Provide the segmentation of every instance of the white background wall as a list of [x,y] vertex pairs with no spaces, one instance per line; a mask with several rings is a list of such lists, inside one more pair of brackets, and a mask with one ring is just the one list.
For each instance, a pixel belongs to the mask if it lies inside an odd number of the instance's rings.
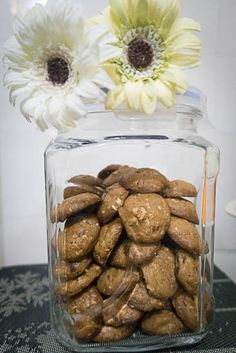
[[[208,97],[208,106],[210,118],[216,129],[207,132],[207,137],[217,144],[221,150],[221,173],[219,177],[216,238],[217,260],[226,270],[233,274],[236,268],[233,250],[236,251],[236,220],[225,213],[224,205],[236,196],[236,42],[236,28],[235,24],[236,10],[236,0],[182,0],[183,15],[195,18],[202,24],[203,30],[201,35],[203,42],[202,64],[200,68],[188,72],[190,83],[202,89]],[[7,93],[1,85],[0,98],[0,265],[47,262],[46,247],[46,233],[44,187],[43,162],[43,152],[50,139],[50,134],[43,134],[27,123],[20,114],[18,109],[10,107]],[[11,34],[12,28],[12,12],[19,11],[24,7],[37,2],[33,0],[0,0],[0,53],[2,57],[2,45]],[[90,16],[106,4],[106,0],[81,0]],[[0,65],[1,77],[3,70]]]

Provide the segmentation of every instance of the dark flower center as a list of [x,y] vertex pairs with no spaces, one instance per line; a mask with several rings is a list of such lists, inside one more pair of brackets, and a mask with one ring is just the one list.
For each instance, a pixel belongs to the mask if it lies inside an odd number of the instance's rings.
[[69,77],[70,71],[69,65],[68,64],[64,59],[57,57],[48,60],[47,64],[48,80],[52,82],[55,85],[61,85],[65,84]]
[[153,60],[154,55],[152,46],[146,41],[142,39],[136,38],[129,44],[128,51],[128,56],[130,64],[136,68],[134,69],[140,70],[145,69],[149,66],[150,66]]

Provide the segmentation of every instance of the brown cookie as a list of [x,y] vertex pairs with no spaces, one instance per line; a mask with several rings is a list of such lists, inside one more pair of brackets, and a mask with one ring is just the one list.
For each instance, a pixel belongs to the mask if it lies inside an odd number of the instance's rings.
[[51,210],[51,221],[52,223],[59,222],[63,222],[68,218],[86,209],[91,206],[95,205],[101,201],[101,198],[97,195],[90,193],[84,193],[69,198],[65,200],[55,208]]
[[118,294],[122,292],[128,292],[132,290],[140,279],[140,276],[138,272],[134,270],[127,270],[111,267],[102,273],[97,282],[97,287],[100,293],[106,295],[106,296],[110,296],[114,294]]
[[102,270],[100,266],[95,264],[92,264],[82,275],[75,279],[70,280],[66,282],[62,283],[57,287],[55,291],[58,295],[67,297],[71,297],[81,292],[86,288],[101,274]]
[[132,307],[128,306],[128,302],[129,294],[127,294],[123,296],[118,298],[110,298],[104,301],[103,316],[103,320],[105,324],[106,325],[110,326],[119,327],[125,325],[130,324],[139,320],[142,315],[141,311],[135,308],[130,308]]
[[103,343],[108,342],[112,342],[119,341],[129,336],[133,333],[133,327],[131,326],[114,327],[108,326],[103,326],[101,330],[98,335],[94,338],[93,339],[94,342]]
[[199,263],[199,258],[191,255],[183,250],[178,250],[176,254],[176,275],[179,282],[183,287],[185,290],[191,294],[197,294],[200,280]]
[[163,309],[166,305],[166,301],[158,299],[150,295],[147,290],[144,283],[139,281],[131,293],[129,297],[128,304],[131,308],[135,308],[139,310],[144,312],[148,311],[157,310]]
[[136,242],[151,244],[159,242],[163,237],[169,226],[170,222],[170,212],[169,207],[165,200],[160,195],[154,194],[138,194],[136,195],[132,195],[127,198],[123,207],[121,207],[118,211],[123,224],[130,239]]
[[76,185],[85,184],[92,186],[102,186],[103,182],[102,179],[89,175],[77,175],[79,176],[75,176],[68,180],[68,182],[70,182]]
[[127,174],[125,174],[119,179],[119,183],[125,188],[134,192],[141,193],[158,193],[165,188],[168,187],[169,183],[167,179],[160,173],[156,170],[148,168],[141,168],[143,169],[138,169],[131,172]]
[[146,287],[150,294],[160,299],[164,299],[165,300],[172,297],[175,293],[177,289],[177,283],[175,275],[175,256],[173,252],[169,249],[165,247],[161,247],[157,252],[157,254],[152,260],[152,261],[147,264],[142,266],[142,270],[144,279],[146,284]]
[[142,321],[141,326],[142,330],[147,334],[152,335],[175,335],[184,331],[184,326],[182,323],[175,314],[171,311],[167,310],[164,310],[160,312],[156,312],[146,315],[146,316]]
[[197,297],[193,299],[190,295],[185,292],[184,292],[179,291],[172,299],[172,303],[178,316],[185,325],[193,331],[197,330],[199,326],[199,313]]
[[156,245],[157,244],[144,244],[132,242],[130,241],[128,246],[127,248],[128,254],[128,258],[130,263],[136,266],[139,266],[144,264],[148,262],[157,254],[157,250],[160,248],[160,244]]
[[122,165],[116,164],[113,164],[109,165],[103,169],[98,173],[98,178],[102,179],[103,180],[105,179],[111,174],[117,170],[121,167],[122,167]]
[[124,175],[129,173],[137,169],[127,166],[122,166],[108,176],[103,182],[103,184],[107,187],[117,183],[119,183],[120,178]]
[[76,319],[74,325],[71,325],[70,330],[76,337],[82,340],[89,341],[99,333],[102,327],[101,321],[96,318],[97,317],[90,316],[85,313],[81,313],[77,314]]
[[129,242],[128,240],[124,240],[116,246],[111,256],[111,262],[110,260],[111,265],[117,267],[122,268],[126,268],[130,266],[129,257],[128,259],[127,251],[127,247]]
[[193,223],[198,224],[199,224],[199,219],[197,214],[195,205],[191,202],[187,200],[179,198],[180,199],[172,198],[167,198],[166,200],[170,208],[171,214],[178,217],[183,218]]
[[98,211],[97,216],[99,220],[102,224],[105,224],[112,220],[113,218],[116,214],[119,208],[123,206],[125,201],[128,196],[128,191],[118,184],[113,188],[111,188],[103,198],[103,199]]
[[172,198],[191,197],[196,197],[197,195],[197,190],[196,190],[195,186],[188,182],[181,180],[176,180],[169,182],[169,184],[170,185],[161,192],[164,197]]
[[76,186],[69,186],[64,189],[64,199],[67,199],[71,197],[75,196],[79,194],[86,193],[90,193],[95,194],[99,196],[102,196],[105,190],[99,187],[96,187],[85,184],[80,184]]
[[97,243],[96,244],[93,252],[93,256],[96,262],[101,265],[105,265],[121,234],[123,227],[121,222],[119,218],[105,225],[101,228]]
[[86,289],[81,293],[77,296],[70,300],[68,304],[68,311],[70,315],[75,315],[81,313],[85,313],[90,316],[95,317],[99,316],[98,317],[102,315],[103,305],[103,300],[100,294],[96,288],[97,287],[91,287],[87,289]]
[[62,280],[68,280],[77,277],[83,273],[87,267],[91,264],[92,260],[92,256],[88,256],[83,259],[82,259],[78,262],[72,262],[70,263],[63,261],[53,266],[53,276]]
[[167,233],[173,241],[177,243],[180,247],[194,255],[200,255],[202,246],[201,245],[201,240],[200,235],[197,229],[193,224],[186,220],[179,218],[175,217],[171,217],[171,222],[169,227],[167,231]]
[[92,215],[86,216],[81,216],[77,218],[75,223],[72,222],[71,225],[66,226],[66,227],[62,233],[58,234],[58,241],[57,245],[61,258],[68,261],[78,261],[82,259],[89,253],[93,250],[99,236],[100,228],[98,221],[96,217]]

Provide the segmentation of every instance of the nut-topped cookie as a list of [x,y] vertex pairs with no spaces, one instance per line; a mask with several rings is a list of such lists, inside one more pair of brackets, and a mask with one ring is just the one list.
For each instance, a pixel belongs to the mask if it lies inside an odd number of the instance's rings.
[[86,289],[78,295],[72,298],[69,302],[67,308],[68,308],[68,312],[72,315],[74,315],[85,312],[87,315],[92,316],[101,316],[102,314],[103,304],[103,300],[100,294],[96,288],[95,286]]
[[161,193],[164,197],[173,198],[192,197],[196,197],[197,195],[197,191],[196,187],[192,184],[188,182],[181,180],[172,180],[174,181],[170,181],[169,184]]
[[147,244],[137,243],[130,241],[127,246],[127,250],[129,262],[135,266],[139,266],[144,264],[150,261],[157,253],[157,251],[160,247],[160,243],[154,244]]
[[199,313],[198,302],[197,297],[192,298],[190,295],[185,292],[179,291],[172,299],[172,303],[176,312],[178,316],[181,320],[187,327],[193,331],[197,331],[199,324]]
[[75,217],[73,221],[68,222],[68,227],[67,225],[62,233],[58,234],[58,248],[61,258],[68,261],[78,261],[88,254],[92,251],[97,241],[99,234],[100,230],[100,226],[96,216],[90,215],[85,215],[83,216]]
[[195,205],[191,202],[187,200],[180,198],[167,198],[166,201],[168,204],[170,208],[171,214],[180,218],[183,218],[195,224],[199,224],[199,220],[196,209]]
[[175,217],[171,217],[171,220],[170,225],[167,231],[167,233],[173,241],[177,243],[180,247],[194,255],[200,255],[202,250],[201,241],[200,235],[195,225],[194,225],[188,221],[180,218]]
[[113,186],[115,187],[110,188],[104,196],[101,204],[98,211],[97,216],[99,220],[102,224],[105,224],[112,220],[113,218],[116,214],[119,208],[123,206],[125,201],[129,194],[129,192],[121,186],[117,184]]
[[119,179],[119,183],[125,188],[134,192],[141,193],[158,193],[165,188],[168,187],[169,183],[167,179],[159,172],[156,170],[148,168],[142,168],[133,171],[127,174],[125,174]]
[[133,327],[130,325],[125,325],[121,327],[103,326],[102,328],[98,335],[93,338],[93,341],[98,343],[113,342],[119,341],[129,336],[133,333]]
[[127,248],[128,248],[129,241],[126,239],[119,243],[118,243],[116,247],[112,253],[110,263],[113,266],[121,268],[126,268],[130,266],[130,262],[129,260]]
[[76,319],[73,325],[70,326],[70,330],[75,336],[81,340],[87,341],[91,341],[92,338],[96,336],[100,332],[102,327],[102,321],[93,316],[91,316],[87,315],[84,311],[84,313],[80,313],[76,315]]
[[138,320],[139,320],[142,315],[141,311],[133,307],[128,306],[129,294],[127,294],[117,298],[109,298],[104,301],[103,314],[103,320],[106,325],[117,327],[124,325],[130,324]]
[[101,170],[98,174],[98,178],[102,179],[103,180],[105,179],[111,174],[117,170],[121,167],[123,166],[119,164],[112,164],[110,165],[109,165]]
[[107,187],[117,183],[119,183],[119,181],[122,176],[127,174],[135,170],[136,170],[136,168],[130,167],[126,165],[120,167],[115,171],[108,176],[108,177],[104,179],[103,184]]
[[141,311],[145,312],[155,310],[159,310],[164,308],[166,304],[166,300],[161,300],[154,297],[149,294],[144,283],[142,282],[138,282],[131,293],[129,297],[128,304],[131,308],[135,308]]
[[95,194],[99,196],[102,196],[104,192],[104,189],[97,187],[80,183],[82,184],[78,184],[75,186],[69,186],[64,189],[64,199],[67,199],[71,197],[76,196],[83,193],[90,193]]
[[170,210],[168,205],[164,199],[159,195],[149,193],[151,194],[142,194],[132,195],[127,198],[123,207],[118,210],[120,217],[125,228],[129,238],[134,241],[146,244],[151,244],[159,242],[163,237],[165,233],[169,227],[170,221]]
[[113,295],[114,293],[118,294],[122,292],[128,292],[132,290],[138,282],[140,278],[138,271],[129,269],[131,270],[120,269],[112,267],[110,267],[102,273],[97,282],[97,287],[100,293],[109,296]]
[[150,294],[157,298],[165,300],[172,297],[175,293],[177,289],[177,283],[175,273],[175,256],[173,252],[169,249],[165,247],[161,247],[157,252],[157,255],[147,264],[142,266],[143,277],[146,285],[146,287]]
[[54,277],[67,280],[70,279],[77,277],[83,273],[87,267],[91,264],[92,260],[92,256],[88,256],[78,261],[80,262],[68,262],[62,261],[58,263],[53,266],[53,273]]
[[184,331],[184,326],[183,324],[173,312],[168,310],[164,310],[160,312],[154,312],[145,316],[143,320],[142,319],[141,327],[144,332],[150,335],[175,335]]
[[183,287],[185,290],[191,294],[197,294],[200,280],[199,265],[199,257],[190,255],[189,253],[183,250],[178,250],[176,254],[176,275],[179,282]]
[[93,256],[96,262],[101,265],[104,266],[108,260],[108,259],[118,240],[122,231],[123,227],[122,223],[121,223],[120,219],[115,219],[115,220],[105,225],[101,228],[99,236],[93,252]]
[[86,184],[92,186],[102,186],[103,182],[100,178],[89,175],[78,175],[69,179],[68,182],[75,184],[79,184],[78,185],[82,184]]
[[86,209],[91,206],[95,205],[101,201],[101,199],[98,195],[91,193],[82,193],[64,200],[64,201],[55,208],[51,210],[51,215],[50,215],[52,224],[53,223],[58,222],[63,222],[70,217]]
[[67,297],[71,297],[81,292],[86,288],[101,274],[102,270],[100,266],[96,264],[92,264],[82,275],[75,279],[69,280],[65,282],[60,284],[56,289],[56,293],[61,296]]

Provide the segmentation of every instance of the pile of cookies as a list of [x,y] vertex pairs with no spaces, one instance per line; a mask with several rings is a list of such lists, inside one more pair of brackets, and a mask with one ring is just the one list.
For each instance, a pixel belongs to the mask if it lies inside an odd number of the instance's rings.
[[[55,295],[63,302],[64,308],[73,320],[65,325],[78,339],[97,342],[109,342],[121,340],[131,335],[136,328],[149,335],[174,335],[179,333],[199,330],[199,315],[198,292],[200,279],[199,266],[199,256],[202,251],[201,237],[196,227],[199,221],[194,203],[185,199],[197,196],[197,190],[192,184],[181,180],[170,181],[157,170],[146,168],[139,169],[120,165],[109,165],[96,176],[78,175],[69,180],[69,186],[64,189],[64,201],[51,211],[51,222],[65,222],[64,229],[52,239],[52,249],[60,256],[55,256],[55,262],[53,266],[53,275],[55,279]],[[211,309],[210,300],[205,300],[206,311],[210,315]]]

